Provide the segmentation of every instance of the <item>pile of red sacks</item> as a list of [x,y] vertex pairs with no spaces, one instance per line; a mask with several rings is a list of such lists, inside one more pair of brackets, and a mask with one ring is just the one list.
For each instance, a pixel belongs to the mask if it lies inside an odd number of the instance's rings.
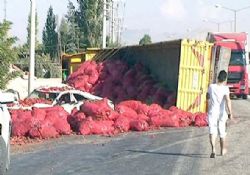
[[30,112],[30,110],[11,110],[12,122],[12,135],[13,137],[17,136],[20,137],[22,136],[34,138],[52,138],[56,137],[60,135],[68,135],[71,133],[71,129],[69,124],[67,121],[68,114],[62,107],[56,106],[57,107],[45,108],[41,109],[37,108],[33,108]]
[[175,105],[176,101],[176,96],[173,92],[169,91],[162,86],[151,76],[149,71],[141,64],[137,64],[129,67],[128,64],[120,60],[108,60],[101,63],[98,63],[94,61],[87,61],[82,64],[77,71],[70,75],[67,81],[69,85],[73,86],[74,88],[94,94],[102,97],[106,97],[112,100],[113,102],[118,103],[125,100],[138,100],[147,103],[149,102],[158,104],[166,108]]
[[52,101],[41,98],[26,98],[23,100],[19,100],[19,104],[24,107],[27,107],[32,106],[37,103],[48,104],[52,104]]
[[[22,100],[20,100],[18,101],[18,105],[22,107],[29,107],[33,106],[33,105],[38,103],[47,104],[52,104],[52,101],[41,98],[26,98]],[[8,104],[8,107],[13,107],[17,104],[13,103]]]
[[157,104],[147,105],[139,101],[135,101],[131,100],[122,102],[116,105],[114,110],[108,103],[108,100],[104,98],[103,100],[93,102],[87,101],[80,107],[80,110],[74,109],[70,115],[62,107],[58,106],[47,108],[34,108],[31,110],[11,110],[12,122],[12,138],[20,137],[37,138],[41,139],[58,137],[60,135],[69,135],[73,131],[79,134],[86,135],[96,134],[101,135],[113,135],[119,133],[131,131],[146,131],[152,129],[156,129],[160,127],[168,127],[207,126],[207,118],[205,114],[201,113],[193,114],[179,109],[175,107],[170,107],[168,111]]
[[105,100],[94,102],[87,102],[82,105],[80,111],[74,109],[71,114],[68,118],[68,122],[70,123],[72,130],[80,134],[87,135],[93,134],[110,135],[116,134],[121,132],[136,131],[146,131],[151,129],[155,129],[161,127],[176,127],[199,126],[207,126],[207,118],[205,114],[201,113],[193,114],[179,109],[175,107],[172,107],[168,110],[164,109],[160,106],[156,104],[148,105],[144,104],[139,101],[133,101],[131,100],[122,102],[117,105],[114,111],[107,103],[107,99],[103,99]]

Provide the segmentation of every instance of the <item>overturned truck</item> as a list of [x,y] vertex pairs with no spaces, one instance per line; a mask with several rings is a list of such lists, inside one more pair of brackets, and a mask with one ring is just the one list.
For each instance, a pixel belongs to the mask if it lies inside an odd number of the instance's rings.
[[211,75],[213,71],[212,59],[216,54],[212,53],[219,50],[213,48],[213,44],[203,41],[197,41],[182,39],[184,40],[179,40],[163,42],[141,46],[130,46],[114,49],[105,49],[98,52],[93,59],[100,62],[106,60],[121,60],[132,66],[136,64],[141,64],[149,70],[151,76],[167,89],[175,93],[176,99],[175,104],[177,107],[190,112],[206,112],[206,94],[208,86],[211,80]]

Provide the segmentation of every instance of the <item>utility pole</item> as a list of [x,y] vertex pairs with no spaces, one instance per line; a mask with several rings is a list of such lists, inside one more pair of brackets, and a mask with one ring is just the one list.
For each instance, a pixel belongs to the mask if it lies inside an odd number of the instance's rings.
[[7,0],[4,0],[4,20],[8,19],[7,18]]
[[109,35],[109,41],[107,42],[111,43],[112,39],[112,19],[111,21],[112,17],[112,7],[111,9],[112,5],[112,0],[110,0],[108,4],[108,10],[107,8],[108,14],[108,20],[109,26],[108,27],[109,31],[107,32],[109,32],[108,37]]
[[111,32],[112,30],[111,35],[111,40],[113,44],[115,41],[115,16],[114,18],[115,14],[114,5],[114,1],[112,0],[111,3],[111,7],[112,11],[111,16]]
[[125,1],[122,5],[123,7],[123,11],[121,19],[120,28],[120,39],[119,44],[123,43],[122,42],[122,34],[124,30],[124,19],[126,6],[126,2]]
[[106,5],[106,0],[103,0],[103,4],[104,2],[103,7],[103,37],[102,35],[103,39],[102,48],[106,48],[106,31],[107,33],[106,29],[107,31],[106,26],[106,18],[107,12],[106,11],[106,7],[107,3]]
[[234,32],[238,31],[237,30],[237,20],[236,22],[237,18],[237,11],[235,10],[233,10],[234,14]]
[[118,18],[117,25],[117,44],[121,43],[120,42],[121,30],[121,20],[122,19]]
[[30,94],[32,91],[34,87],[33,86],[34,81],[35,63],[35,28],[36,18],[35,20],[36,14],[35,12],[36,8],[36,0],[30,0],[31,4],[30,8],[31,10],[31,21],[30,38],[30,54],[29,71],[28,88],[28,93]]

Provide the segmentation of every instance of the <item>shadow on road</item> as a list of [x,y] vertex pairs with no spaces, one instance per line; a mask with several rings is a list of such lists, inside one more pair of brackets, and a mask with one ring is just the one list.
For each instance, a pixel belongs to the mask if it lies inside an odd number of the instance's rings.
[[201,154],[191,153],[193,154],[187,153],[189,154],[181,153],[174,153],[158,152],[148,151],[132,150],[127,150],[125,151],[137,153],[152,154],[166,155],[175,156],[182,156],[196,158],[207,158],[210,156],[206,154]]

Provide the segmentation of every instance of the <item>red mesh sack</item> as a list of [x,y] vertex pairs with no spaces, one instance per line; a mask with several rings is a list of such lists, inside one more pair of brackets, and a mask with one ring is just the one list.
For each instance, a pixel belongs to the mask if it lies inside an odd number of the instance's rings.
[[148,111],[148,115],[150,118],[156,116],[160,115],[158,114],[164,109],[160,108],[162,107],[157,104],[153,104],[149,106]]
[[91,130],[92,134],[110,135],[112,135],[114,131],[115,127],[114,129],[114,122],[112,121],[105,120],[103,121],[94,121],[94,125],[92,126],[94,126]]
[[115,108],[116,111],[120,114],[121,114],[126,117],[132,119],[137,119],[138,117],[136,111],[135,111],[132,109],[126,106],[121,105],[117,105]]
[[57,111],[51,111],[47,113],[45,119],[47,121],[51,122],[53,125],[55,122],[59,117],[59,115]]
[[31,112],[32,111],[20,110],[18,111],[17,120],[22,121],[27,120],[25,119],[30,119],[32,117]]
[[16,121],[18,122],[13,122],[12,125],[12,136],[26,136],[30,128],[29,124],[23,121],[21,122]]
[[44,120],[46,115],[46,110],[38,108],[33,108],[32,111],[33,112],[31,112],[33,117],[38,119],[39,120]]
[[65,120],[61,119],[57,119],[53,125],[57,132],[62,135],[69,135],[71,133],[71,129],[69,123]]
[[39,129],[40,135],[41,133],[41,138],[45,139],[48,138],[54,138],[58,136],[59,135],[55,128],[53,126],[49,126],[45,125],[47,126],[43,126]]
[[121,115],[116,119],[115,123],[114,127],[115,125],[115,129],[116,128],[121,132],[128,132],[130,128],[130,120],[128,118]]
[[105,97],[103,100],[92,102],[86,102],[80,107],[82,112],[84,112],[87,116],[91,116],[95,118],[106,118],[111,114],[112,110],[108,104],[108,101]]
[[92,134],[91,129],[93,128],[94,122],[93,120],[84,120],[86,121],[82,121],[79,126],[79,130],[80,134],[84,135],[88,135]]
[[196,113],[195,116],[195,126],[201,127],[208,126],[207,114],[205,113]]
[[134,120],[130,122],[130,126],[131,130],[136,131],[145,131],[149,130],[149,126],[147,122],[145,120],[141,120],[137,119],[139,120]]

